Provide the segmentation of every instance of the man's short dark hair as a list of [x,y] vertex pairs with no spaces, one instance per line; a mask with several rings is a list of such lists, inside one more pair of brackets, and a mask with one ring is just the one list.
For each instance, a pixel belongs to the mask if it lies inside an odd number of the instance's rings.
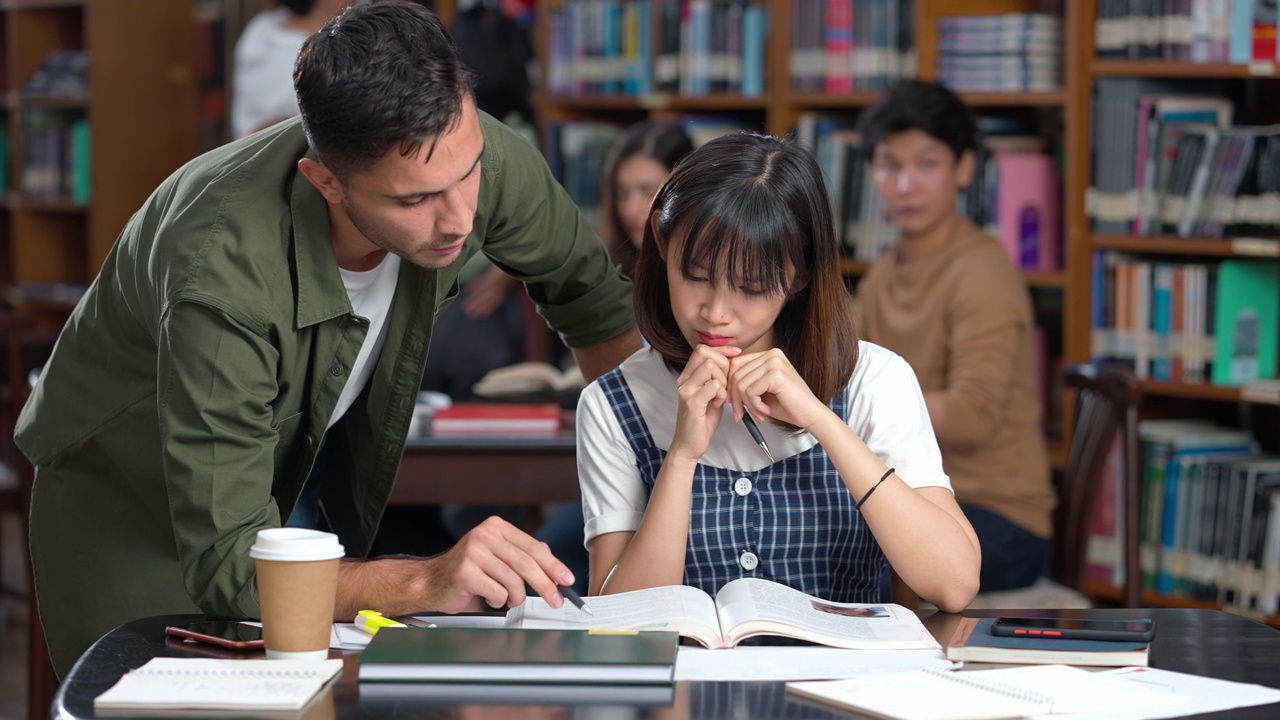
[[868,155],[874,154],[875,147],[892,135],[912,130],[918,130],[947,145],[957,160],[967,151],[977,150],[978,130],[971,110],[955,93],[940,84],[917,80],[907,80],[895,84],[870,108],[863,113],[858,124],[862,137],[863,147]]
[[426,145],[424,161],[430,158],[438,138],[457,124],[473,86],[472,72],[463,64],[445,28],[436,15],[419,4],[401,1],[354,5],[331,19],[302,45],[295,68],[294,79],[304,131],[321,162],[341,177],[367,170],[393,149],[410,158]]

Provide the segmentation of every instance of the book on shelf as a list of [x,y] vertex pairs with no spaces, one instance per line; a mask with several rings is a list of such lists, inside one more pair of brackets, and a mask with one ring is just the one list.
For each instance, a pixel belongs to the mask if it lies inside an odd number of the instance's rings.
[[431,434],[439,436],[464,435],[555,435],[562,427],[561,409],[558,405],[550,403],[496,403],[456,403],[435,413],[431,421]]
[[787,682],[787,691],[799,697],[883,718],[921,720],[993,720],[1054,714],[1103,713],[1138,717],[1147,712],[1188,704],[1191,698],[1164,688],[1062,665],[959,672],[934,668],[845,680]]
[[359,682],[537,683],[566,684],[672,684],[679,636],[672,632],[623,633],[591,631],[583,629],[527,630],[503,628],[412,627],[377,633],[359,658]]
[[286,712],[301,710],[342,670],[343,662],[339,659],[312,661],[248,659],[153,658],[144,665],[125,674],[115,685],[95,698],[93,704],[95,712],[102,714],[136,714],[140,712],[161,711],[176,713],[204,711],[215,712]]
[[1280,342],[1280,273],[1280,261],[1228,259],[1219,264],[1215,324],[1219,331],[1212,376],[1213,383],[1238,386],[1254,380],[1275,378],[1277,371],[1277,346]]
[[804,640],[828,646],[853,649],[935,649],[940,647],[913,612],[896,604],[847,604],[823,600],[766,579],[742,578],[723,585],[714,600],[702,590],[688,586],[665,586],[590,598],[592,617],[568,605],[557,610],[535,596],[507,612],[507,626],[519,628],[579,628],[621,630],[672,630],[709,648],[732,648],[745,639],[758,636],[776,636]]
[[945,650],[947,659],[954,661],[1008,664],[1053,664],[1095,666],[1147,666],[1149,643],[1088,640],[995,636],[991,631],[995,618],[966,618],[961,619]]

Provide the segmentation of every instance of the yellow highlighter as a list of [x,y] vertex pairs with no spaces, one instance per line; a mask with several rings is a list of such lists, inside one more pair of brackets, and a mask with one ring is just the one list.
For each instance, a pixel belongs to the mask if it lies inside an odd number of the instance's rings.
[[376,635],[379,629],[386,627],[408,627],[404,624],[383,616],[380,612],[372,610],[362,610],[358,612],[354,622],[356,626],[371,636]]

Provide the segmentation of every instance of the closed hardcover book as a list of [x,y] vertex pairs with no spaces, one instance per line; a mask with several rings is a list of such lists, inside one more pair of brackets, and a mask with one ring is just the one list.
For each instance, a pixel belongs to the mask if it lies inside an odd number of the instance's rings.
[[499,435],[516,434],[553,435],[559,432],[561,425],[561,412],[558,405],[549,403],[530,404],[512,403],[459,403],[438,411],[432,419],[431,430],[434,435]]
[[360,682],[446,682],[600,684],[667,684],[673,682],[678,635],[671,632],[635,632],[625,633],[579,630],[532,630],[485,628],[409,628],[377,633],[359,659]]
[[1149,643],[1110,641],[994,636],[991,631],[995,618],[962,618],[946,649],[946,658],[953,661],[1011,664],[1057,664],[1091,666],[1147,666]]

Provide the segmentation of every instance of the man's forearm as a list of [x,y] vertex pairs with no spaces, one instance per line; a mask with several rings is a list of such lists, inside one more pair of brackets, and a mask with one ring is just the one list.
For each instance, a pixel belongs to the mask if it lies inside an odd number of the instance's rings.
[[426,592],[426,562],[423,558],[400,557],[387,557],[369,561],[345,560],[340,564],[334,616],[337,622],[352,622],[360,609],[376,609],[387,616],[404,615],[437,609],[424,607]]
[[637,330],[633,327],[614,338],[587,347],[573,349],[574,354],[586,380],[590,382],[620,365],[624,360],[644,346]]

